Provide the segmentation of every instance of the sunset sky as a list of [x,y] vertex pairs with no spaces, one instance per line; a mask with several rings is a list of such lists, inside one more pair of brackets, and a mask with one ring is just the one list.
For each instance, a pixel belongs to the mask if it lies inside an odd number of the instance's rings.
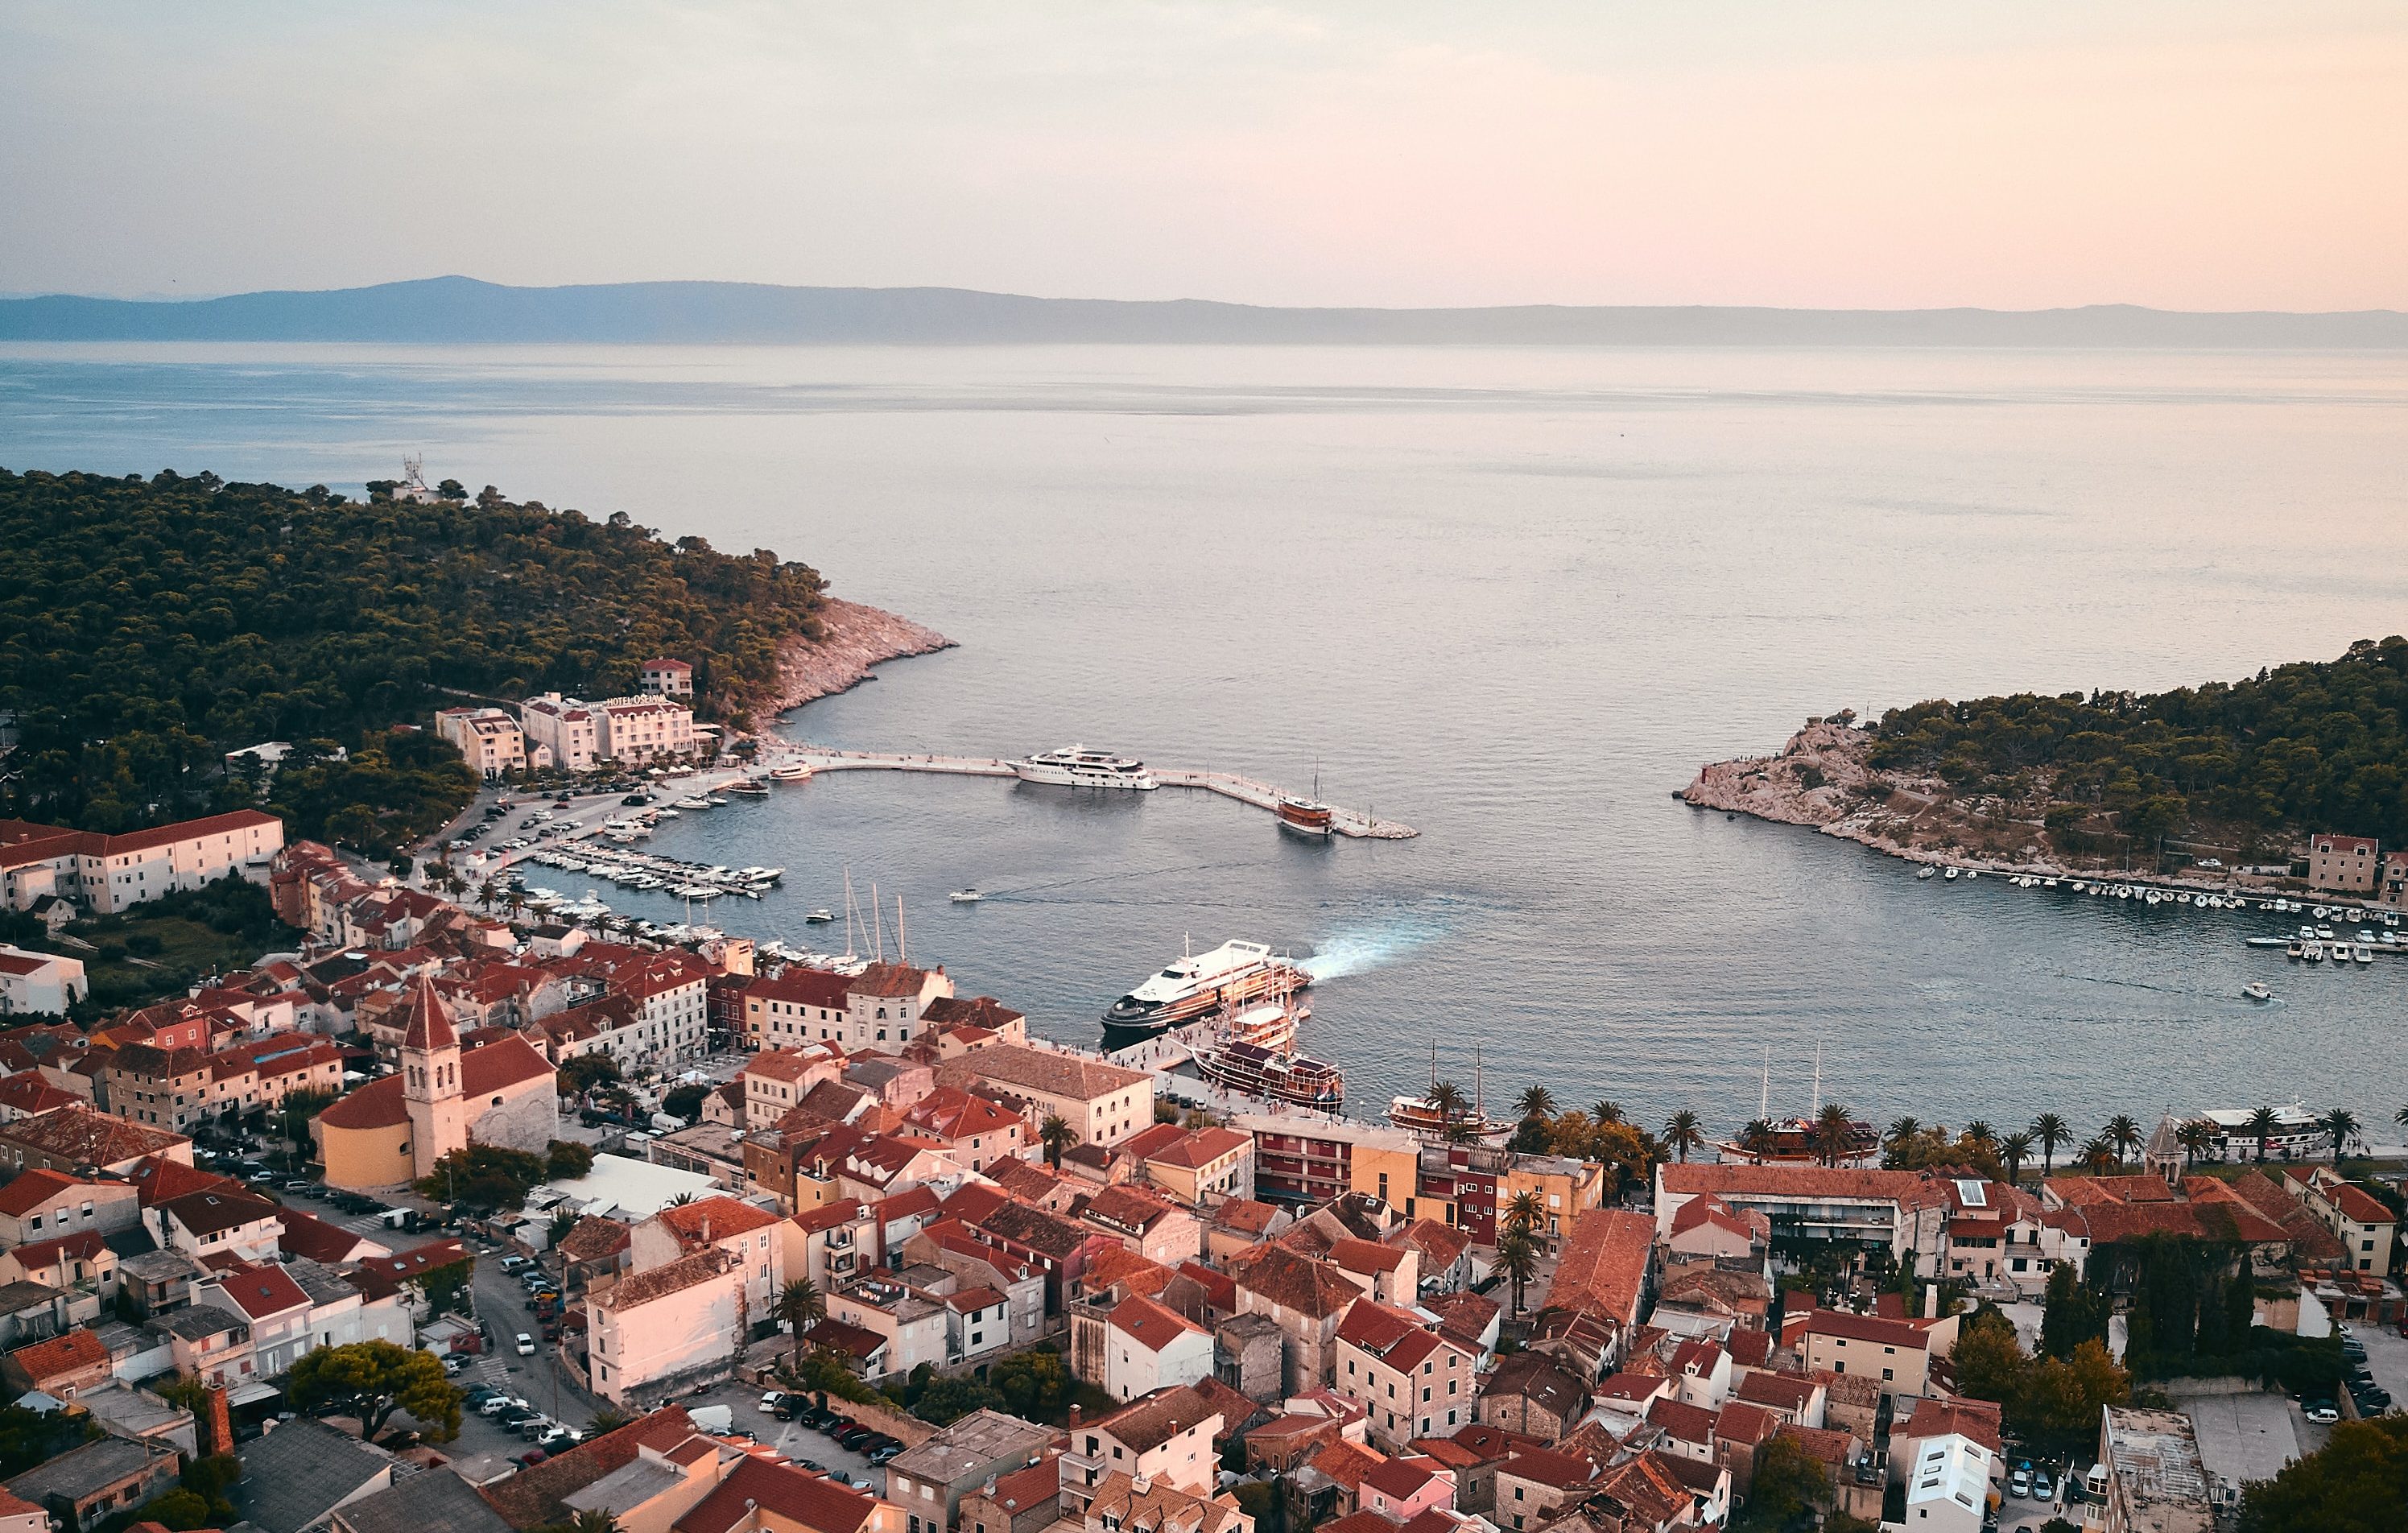
[[323,5],[20,4],[0,10],[0,291],[198,295],[268,287],[333,287],[455,272],[524,285],[681,278],[870,286],[940,284],[1054,295],[1217,298],[1279,304],[1719,303],[1877,308],[2136,303],[2184,308],[2408,308],[2408,7],[2396,4],[2083,3],[1328,5],[1174,4]]

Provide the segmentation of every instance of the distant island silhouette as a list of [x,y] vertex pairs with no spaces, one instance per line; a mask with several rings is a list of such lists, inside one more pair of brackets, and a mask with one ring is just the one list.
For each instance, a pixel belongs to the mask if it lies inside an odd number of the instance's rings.
[[197,300],[135,300],[60,295],[0,299],[0,341],[337,341],[447,344],[1193,344],[2372,350],[2408,349],[2408,315],[2391,309],[2321,313],[2171,311],[2119,305],[2015,311],[1964,308],[1891,310],[1710,307],[1274,308],[1199,300],[1128,301],[1038,297],[949,288],[834,288],[691,281],[518,288],[454,276],[329,291],[263,292]]

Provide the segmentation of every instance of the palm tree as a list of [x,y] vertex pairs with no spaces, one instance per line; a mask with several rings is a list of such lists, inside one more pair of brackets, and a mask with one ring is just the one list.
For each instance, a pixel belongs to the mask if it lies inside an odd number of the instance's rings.
[[1590,1108],[1590,1115],[1598,1125],[1619,1124],[1624,1121],[1624,1111],[1618,1104],[1611,1099],[1601,1099]]
[[1963,1139],[1976,1145],[1985,1148],[1993,1148],[1999,1139],[1996,1131],[1984,1120],[1976,1119],[1968,1124],[1962,1133]]
[[2036,1118],[2030,1127],[2030,1133],[2040,1140],[2043,1153],[2043,1181],[2047,1177],[2052,1168],[2054,1152],[2059,1143],[2070,1140],[2072,1137],[2071,1127],[2063,1118],[2053,1112],[2043,1112]]
[[490,910],[499,897],[499,890],[494,880],[488,877],[480,884],[478,891],[478,900],[480,908]]
[[2209,1148],[2215,1142],[2215,1130],[2205,1121],[2192,1120],[2185,1123],[2176,1129],[2175,1139],[2185,1152],[2186,1167],[2204,1156]]
[[1508,1230],[1527,1235],[1535,1231],[1544,1218],[1543,1205],[1538,1193],[1527,1188],[1512,1195],[1507,1205],[1505,1224]]
[[1039,1138],[1044,1148],[1045,1158],[1054,1169],[1059,1170],[1063,1152],[1074,1141],[1073,1129],[1059,1113],[1049,1113],[1039,1125]]
[[2102,1137],[2114,1149],[2117,1164],[2122,1166],[2130,1152],[2138,1148],[2143,1139],[2136,1121],[2130,1115],[2119,1113],[2109,1120],[2102,1129]]
[[570,1533],[620,1533],[619,1526],[613,1514],[606,1508],[595,1508],[576,1512],[568,1524]]
[[1538,1252],[1535,1242],[1527,1234],[1511,1230],[1499,1239],[1498,1247],[1498,1265],[1511,1278],[1513,1316],[1518,1319],[1526,1287],[1537,1270]]
[[1770,1123],[1762,1119],[1756,1119],[1745,1125],[1738,1137],[1738,1143],[1741,1149],[1751,1154],[1760,1155],[1767,1152],[1772,1140],[1773,1131]]
[[1814,1132],[1816,1147],[1826,1165],[1836,1167],[1840,1159],[1856,1150],[1855,1127],[1852,1110],[1843,1104],[1832,1103],[1824,1107],[1817,1117]]
[[2336,1108],[2328,1112],[2320,1121],[2320,1125],[2330,1136],[2336,1161],[2346,1154],[2350,1142],[2359,1136],[2360,1125],[2355,1114],[2345,1109]]
[[2120,1164],[2120,1158],[2107,1138],[2102,1135],[2086,1142],[2080,1153],[2079,1160],[2092,1174],[2101,1174],[2110,1167]]
[[814,1283],[806,1278],[786,1282],[774,1303],[773,1311],[776,1318],[790,1327],[794,1343],[794,1365],[798,1370],[802,1357],[805,1332],[825,1316],[825,1299]]
[[1887,1147],[1897,1148],[1913,1140],[1921,1130],[1921,1124],[1914,1116],[1901,1116],[1892,1121],[1886,1131],[1883,1141]]
[[1548,1117],[1555,1112],[1555,1103],[1551,1091],[1543,1085],[1534,1084],[1523,1090],[1518,1100],[1519,1112],[1525,1120]]
[[2271,1137],[2279,1125],[2279,1116],[2271,1106],[2262,1106],[2251,1111],[2246,1123],[2246,1127],[2256,1139],[2258,1148],[2258,1159],[2261,1164],[2266,1158]]
[[1473,1142],[1476,1138],[1474,1128],[1468,1121],[1461,1118],[1450,1118],[1445,1123],[1441,1132],[1441,1137],[1445,1142],[1452,1144],[1462,1144]]
[[2028,1132],[2018,1131],[2008,1135],[1999,1143],[1999,1153],[2006,1169],[2010,1185],[2017,1184],[2021,1166],[2028,1157],[2033,1143],[2033,1136]]
[[1698,1116],[1694,1111],[1684,1110],[1675,1112],[1667,1122],[1664,1130],[1664,1144],[1675,1153],[1680,1162],[1684,1164],[1689,1152],[1702,1144],[1703,1137]]
[[695,1200],[694,1195],[689,1192],[680,1194],[668,1199],[665,1206],[673,1207],[691,1205]]
[[1459,1087],[1450,1081],[1439,1080],[1432,1084],[1426,1100],[1439,1110],[1443,1122],[1462,1116],[1469,1105]]

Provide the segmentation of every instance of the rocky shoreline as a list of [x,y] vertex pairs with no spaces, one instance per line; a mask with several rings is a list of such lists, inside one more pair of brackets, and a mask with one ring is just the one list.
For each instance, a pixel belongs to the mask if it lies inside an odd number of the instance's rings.
[[934,652],[955,646],[953,641],[932,629],[883,609],[831,597],[825,599],[819,614],[824,636],[816,640],[796,636],[781,646],[779,694],[769,711],[781,713],[824,696],[842,693],[874,678],[873,667],[886,661]]
[[[1878,770],[1869,761],[1875,738],[1842,716],[1807,723],[1776,755],[1740,758],[1706,765],[1679,797],[1691,806],[1809,827],[1914,863],[2053,877],[2098,870],[2053,854],[2039,824],[2004,818],[1994,800],[1963,798],[1939,778],[1911,778]],[[2157,875],[2145,881],[2170,887],[2223,888],[2225,881]]]

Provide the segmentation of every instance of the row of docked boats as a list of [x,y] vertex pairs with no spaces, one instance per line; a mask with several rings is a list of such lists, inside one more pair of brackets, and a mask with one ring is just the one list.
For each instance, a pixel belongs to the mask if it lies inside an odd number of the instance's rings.
[[[2033,874],[2004,875],[2011,886],[2028,889],[2060,889],[2090,896],[2131,901],[2152,907],[2170,906],[2200,909],[2312,913],[2315,919],[2348,919],[2352,914],[2396,928],[2401,923],[2400,912],[2366,907],[2354,908],[2337,903],[2314,905],[2288,897],[2250,896],[2229,892],[2205,891],[2128,881]],[[1980,869],[1926,864],[1915,872],[1915,879],[1973,881],[1983,876]]]

